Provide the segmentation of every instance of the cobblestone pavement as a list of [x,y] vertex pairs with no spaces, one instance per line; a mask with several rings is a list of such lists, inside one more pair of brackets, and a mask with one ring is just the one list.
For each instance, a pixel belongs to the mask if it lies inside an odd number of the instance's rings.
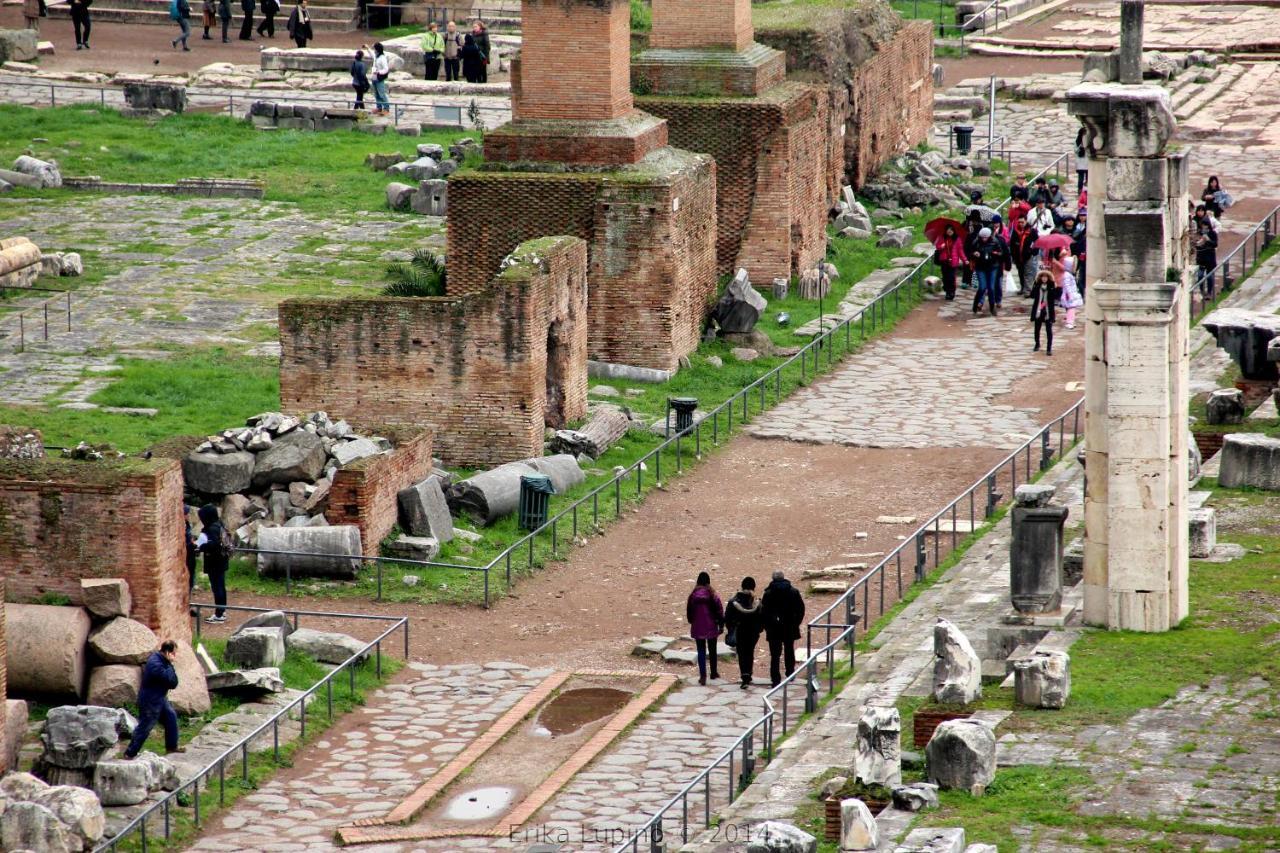
[[[446,666],[411,663],[395,682],[375,692],[365,707],[348,716],[288,768],[209,823],[190,850],[211,853],[218,851],[326,851],[339,849],[333,839],[334,830],[357,819],[382,816],[441,767],[552,672],[506,663]],[[714,686],[681,685],[584,771],[578,774],[515,838],[452,838],[401,844],[361,845],[362,851],[525,849],[533,839],[566,833],[574,850],[605,850],[622,837],[623,828],[643,820],[734,739],[760,711],[760,691],[740,691],[735,684],[722,681]]]
[[[1280,10],[1273,6],[1177,3],[1166,5],[1148,5],[1145,11],[1144,42],[1148,49],[1242,51],[1254,46],[1270,48],[1275,42],[1274,34],[1280,23]],[[1034,40],[1038,47],[1072,49],[1081,45],[1117,47],[1119,42],[1120,20],[1120,5],[1110,0],[1075,3],[1055,11],[1047,20],[1037,17],[1000,31],[1000,36],[1012,40]]]
[[[917,310],[937,313],[940,319],[959,321],[963,329],[954,337],[921,338],[898,334],[874,342],[848,358],[843,367],[759,417],[746,429],[756,437],[841,445],[910,448],[988,446],[1012,449],[1040,430],[1038,410],[998,403],[994,401],[1049,365],[1044,354],[1031,352],[1028,315],[1007,310],[1025,301],[1013,294],[1005,299],[1006,312],[997,317],[971,315],[972,291],[960,290],[955,302],[934,301]],[[1082,346],[1082,326],[1068,331],[1060,321],[1055,334],[1055,359],[1077,359]]]
[[[406,215],[354,213],[342,221],[325,220],[299,212],[296,205],[248,200],[87,195],[67,201],[0,201],[0,233],[22,233],[46,250],[93,250],[86,264],[106,264],[119,271],[72,295],[72,332],[51,323],[49,341],[37,340],[28,324],[26,352],[16,354],[17,310],[0,315],[0,391],[1,403],[36,403],[58,390],[65,402],[80,402],[102,385],[84,373],[109,370],[117,352],[133,355],[159,353],[168,345],[233,344],[259,353],[276,354],[276,305],[283,297],[366,291],[387,261],[408,256],[369,240],[372,233],[401,245],[442,243],[441,219]],[[18,309],[39,303],[39,298],[7,300],[5,308]]]

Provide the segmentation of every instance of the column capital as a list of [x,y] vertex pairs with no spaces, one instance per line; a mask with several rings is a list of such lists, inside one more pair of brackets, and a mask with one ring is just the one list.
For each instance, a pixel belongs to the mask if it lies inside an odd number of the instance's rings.
[[1177,283],[1153,282],[1115,282],[1099,281],[1089,287],[1103,313],[1105,322],[1126,325],[1167,325],[1173,317],[1172,310],[1180,293]]

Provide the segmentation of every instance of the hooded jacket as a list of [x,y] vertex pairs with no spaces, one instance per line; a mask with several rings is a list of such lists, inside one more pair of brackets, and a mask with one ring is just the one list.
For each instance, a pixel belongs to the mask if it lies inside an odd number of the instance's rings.
[[724,625],[728,628],[736,630],[736,639],[739,647],[749,647],[754,646],[763,630],[763,615],[761,602],[751,591],[739,590],[725,608]]
[[224,526],[218,516],[216,508],[211,505],[206,505],[199,508],[198,515],[203,527],[205,542],[199,546],[199,550],[204,556],[204,570],[207,575],[216,572],[224,572],[228,570],[230,554],[223,547],[224,535]]
[[949,238],[944,234],[934,243],[937,253],[937,260],[940,265],[959,268],[967,264],[963,241],[959,236]]
[[690,626],[690,636],[694,639],[708,640],[716,638],[721,632],[721,627],[724,623],[724,610],[721,600],[710,586],[696,586],[687,601],[686,616]]
[[784,578],[773,579],[762,596],[761,607],[766,636],[770,642],[780,642],[791,641],[801,638],[800,626],[804,619],[805,607],[800,593]]
[[173,665],[161,652],[156,651],[149,656],[144,665],[138,697],[139,713],[157,712],[166,702],[168,692],[178,686],[179,680]]

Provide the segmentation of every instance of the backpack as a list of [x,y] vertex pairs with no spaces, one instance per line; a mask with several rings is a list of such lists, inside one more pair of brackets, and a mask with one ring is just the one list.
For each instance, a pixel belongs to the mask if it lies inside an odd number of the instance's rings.
[[169,12],[169,16],[173,21],[181,20],[182,17],[180,7],[179,0],[171,0]]

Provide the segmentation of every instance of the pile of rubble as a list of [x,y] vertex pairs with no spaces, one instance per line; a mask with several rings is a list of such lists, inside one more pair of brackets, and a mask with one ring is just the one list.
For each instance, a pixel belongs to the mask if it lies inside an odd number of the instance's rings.
[[[6,775],[0,782],[0,850],[67,851],[93,850],[102,838],[105,830],[105,816],[99,799],[92,790],[70,785],[49,785],[32,774],[19,772]],[[56,708],[50,711],[50,719],[64,709]],[[150,758],[157,757],[147,752]]]
[[62,186],[62,177],[57,161],[46,161],[27,155],[21,155],[15,159],[10,169],[0,169],[0,192],[6,192],[16,186],[34,189],[57,188]]
[[973,191],[983,192],[985,187],[971,182],[972,178],[991,174],[988,161],[975,158],[953,157],[949,159],[937,151],[918,152],[913,150],[901,155],[861,188],[862,195],[874,202],[881,210],[872,215],[901,216],[909,213],[919,213],[922,209],[933,206],[950,206],[957,202],[967,204]]
[[436,144],[422,144],[417,146],[418,158],[410,162],[398,153],[368,155],[365,162],[371,168],[384,171],[390,177],[414,180],[415,184],[407,184],[399,181],[389,184],[386,189],[387,206],[393,210],[411,210],[424,215],[447,216],[447,177],[458,170],[468,155],[482,153],[481,145],[469,137],[465,137],[450,145],[447,158],[443,146]]

